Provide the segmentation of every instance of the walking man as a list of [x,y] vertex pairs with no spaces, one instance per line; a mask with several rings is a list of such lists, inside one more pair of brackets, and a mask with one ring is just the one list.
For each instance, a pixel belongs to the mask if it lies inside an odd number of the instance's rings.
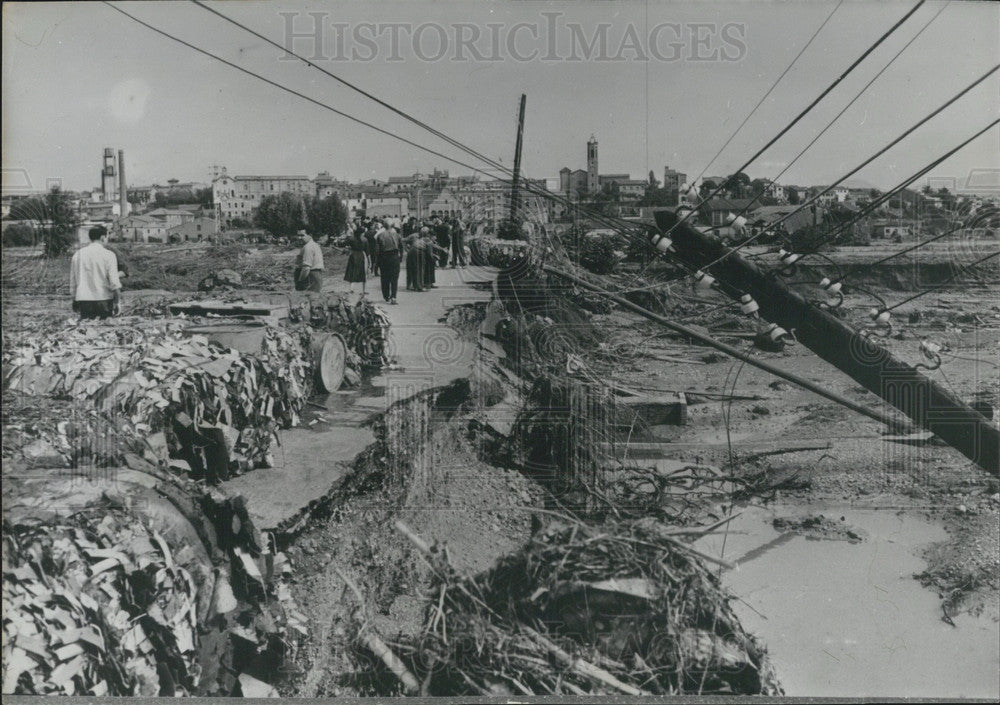
[[388,304],[396,304],[397,289],[400,270],[400,262],[402,246],[401,238],[394,228],[389,225],[384,225],[376,237],[376,246],[383,298]]
[[301,242],[301,249],[298,257],[299,261],[296,277],[298,284],[297,289],[302,285],[302,290],[321,293],[324,267],[323,255],[320,247],[305,230],[300,230],[298,234]]
[[118,271],[118,260],[114,253],[104,247],[107,240],[107,230],[102,226],[95,226],[89,230],[90,244],[78,250],[72,257],[70,277],[70,288],[73,310],[78,312],[83,319],[105,319],[119,313],[121,284]]

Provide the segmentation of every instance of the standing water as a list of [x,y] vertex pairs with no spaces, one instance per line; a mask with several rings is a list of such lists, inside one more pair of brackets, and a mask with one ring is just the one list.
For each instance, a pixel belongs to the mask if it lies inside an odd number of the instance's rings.
[[703,537],[697,547],[738,565],[722,574],[723,583],[738,599],[732,605],[746,628],[765,642],[787,696],[890,697],[1000,697],[1000,625],[990,617],[954,616],[954,627],[942,621],[941,601],[936,592],[924,588],[913,578],[927,567],[920,555],[925,548],[946,538],[944,529],[923,519],[888,511],[824,507],[826,538],[815,538],[786,530],[782,518],[803,519],[801,507],[749,507],[731,523],[729,533]]

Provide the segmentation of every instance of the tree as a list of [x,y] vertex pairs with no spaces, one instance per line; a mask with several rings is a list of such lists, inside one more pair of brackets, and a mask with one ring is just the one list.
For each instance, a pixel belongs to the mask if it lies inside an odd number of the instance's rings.
[[77,239],[77,229],[80,223],[80,219],[69,195],[61,191],[60,187],[54,186],[50,192],[43,198],[44,204],[45,227],[43,231],[43,242],[45,255],[51,257],[61,255],[70,249]]
[[[199,203],[200,200],[191,189],[181,189],[177,190],[173,190],[167,193],[157,192],[154,201],[154,205],[159,208],[169,207],[175,205]],[[209,197],[209,206],[211,202]]]
[[718,185],[715,181],[711,180],[704,180],[699,189],[699,194],[703,200],[708,197],[708,195],[717,189]]
[[618,182],[611,182],[605,184],[602,188],[600,193],[596,196],[595,200],[599,200],[616,202],[620,200],[620,188]]
[[800,199],[799,194],[797,189],[790,189],[787,191],[788,201],[790,205],[796,205],[800,203]]
[[255,217],[255,223],[275,237],[292,237],[301,229],[305,227],[304,205],[302,199],[297,195],[286,191],[275,196],[265,196],[256,210]]
[[3,230],[2,237],[2,243],[4,247],[13,246],[28,246],[36,244],[38,240],[38,230],[32,224],[26,223],[13,223]]
[[44,219],[44,199],[37,197],[30,197],[16,200],[12,202],[10,212],[7,218],[9,220],[22,221],[20,220],[41,221]]
[[[80,219],[70,196],[55,185],[50,192],[41,197],[32,197],[15,201],[11,207],[10,220],[30,221],[27,225],[36,233],[31,243],[42,242],[44,254],[48,256],[57,256],[69,250],[76,241]],[[25,230],[18,234],[10,237],[23,237]],[[5,232],[4,237],[7,245],[7,236]]]
[[211,208],[213,204],[213,190],[209,187],[198,189],[194,194],[197,201],[203,208]]
[[337,195],[333,194],[325,198],[313,197],[306,202],[306,215],[309,231],[315,236],[337,237],[343,233],[347,226],[349,218],[346,208]]
[[659,182],[656,178],[653,170],[649,171],[648,179],[649,189],[657,189],[659,186]]
[[750,189],[751,180],[747,174],[743,172],[739,172],[730,176],[725,183],[725,187],[732,198],[745,198]]
[[652,207],[671,207],[676,206],[678,202],[677,191],[673,188],[648,188],[645,194],[637,203],[638,206]]

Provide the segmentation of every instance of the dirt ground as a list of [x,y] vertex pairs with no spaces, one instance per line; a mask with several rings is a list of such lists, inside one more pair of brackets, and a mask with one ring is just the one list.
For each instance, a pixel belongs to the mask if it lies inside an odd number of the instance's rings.
[[[285,290],[290,288],[296,248],[262,244],[258,245],[197,243],[188,245],[164,245],[140,243],[109,243],[111,247],[121,256],[128,268],[128,277],[122,280],[123,291],[162,290],[173,292],[197,291],[202,279],[223,269],[231,269],[241,276],[244,289]],[[42,257],[33,248],[4,248],[2,281],[5,298],[8,294],[39,295],[43,294],[68,296],[70,255],[51,259]],[[347,253],[331,247],[324,249],[325,264],[329,272],[342,274],[346,265]]]
[[[719,401],[689,393],[689,424],[681,427],[660,427],[661,437],[691,448],[676,454],[695,461],[728,465],[743,473],[765,473],[774,497],[801,504],[848,503],[860,507],[905,509],[939,519],[947,529],[951,540],[928,551],[929,569],[919,578],[939,591],[951,610],[985,611],[998,620],[996,595],[1000,585],[1000,494],[1000,482],[945,445],[932,442],[913,445],[883,440],[885,429],[880,424],[750,366],[716,355],[631,314],[617,312],[596,318],[623,350],[636,345],[634,357],[619,352],[617,368],[622,383],[634,387],[737,395],[753,398]],[[996,281],[977,286],[950,287],[896,309],[894,334],[883,341],[893,353],[914,364],[923,361],[918,347],[923,339],[941,344],[942,367],[925,373],[964,401],[1000,407],[1000,289]],[[740,320],[734,305],[713,311],[712,304],[692,304],[667,297],[687,309],[688,321],[699,323],[720,339],[875,409],[882,401],[799,344],[778,352],[758,351],[747,337],[726,336]],[[877,272],[865,283],[890,304],[915,293],[911,269],[910,274]],[[844,302],[848,323],[864,327],[872,298],[855,292]],[[650,360],[645,352],[689,360],[672,364]],[[849,262],[862,256],[855,249],[842,255]],[[794,450],[803,444],[815,446],[814,450]]]

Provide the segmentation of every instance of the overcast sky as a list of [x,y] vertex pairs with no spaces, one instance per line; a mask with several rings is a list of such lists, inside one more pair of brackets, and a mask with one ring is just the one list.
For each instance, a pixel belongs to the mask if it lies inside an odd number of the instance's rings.
[[[477,150],[512,165],[518,96],[527,93],[523,170],[532,177],[555,177],[560,167],[584,168],[586,142],[592,133],[599,139],[601,173],[661,174],[666,163],[691,175],[726,173],[736,168],[791,120],[914,3],[845,1],[773,93],[714,164],[708,162],[835,7],[837,2],[536,2],[494,3],[409,0],[405,2],[218,2],[211,6],[287,47],[289,22],[294,22],[296,51]],[[129,185],[180,180],[208,181],[210,165],[225,165],[231,174],[318,174],[356,180],[444,168],[457,175],[469,170],[376,133],[158,35],[100,3],[9,3],[3,3],[3,163],[5,192],[27,179],[36,189],[57,178],[70,190],[96,187],[103,147],[125,149]],[[780,181],[806,185],[827,183],[842,175],[994,65],[1000,55],[1000,5],[954,1]],[[144,21],[341,110],[467,162],[472,159],[314,70],[192,3],[181,2],[121,4]],[[890,187],[986,125],[1000,110],[1000,73],[993,76],[858,176],[879,187]],[[945,3],[929,1],[805,119],[747,170],[752,177],[774,177]],[[1000,132],[995,128],[933,173],[964,180],[973,169],[998,169]]]

